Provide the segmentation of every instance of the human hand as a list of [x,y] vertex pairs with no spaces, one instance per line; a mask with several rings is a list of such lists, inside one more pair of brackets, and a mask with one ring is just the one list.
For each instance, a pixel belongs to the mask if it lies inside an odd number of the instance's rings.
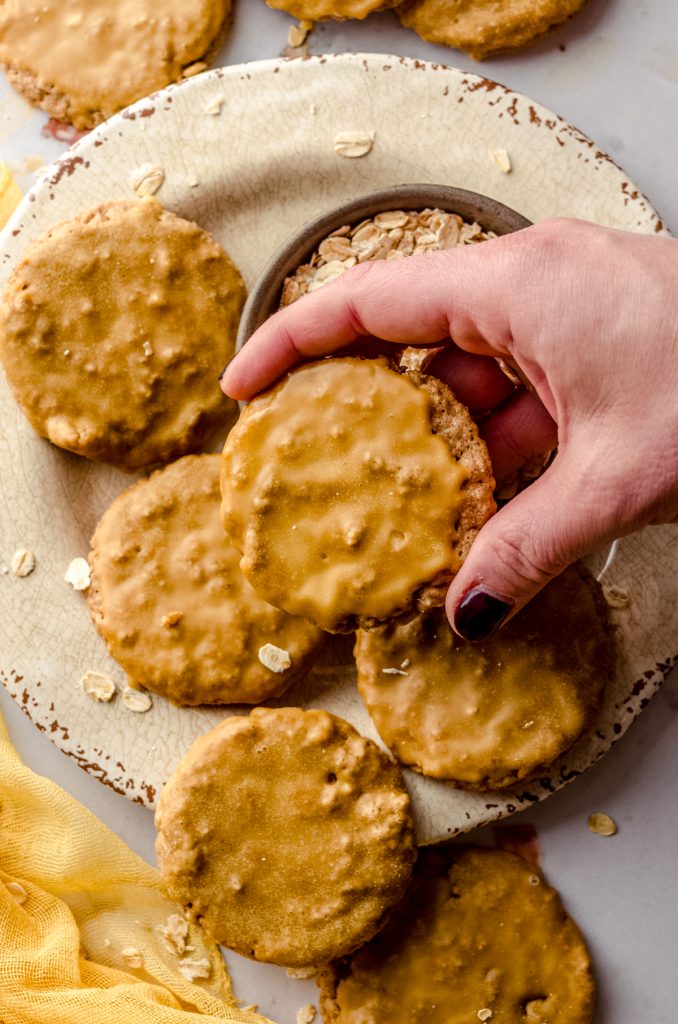
[[[400,345],[445,345],[426,371],[440,376],[474,413],[490,411],[482,430],[499,479],[538,453],[559,445],[555,460],[535,483],[511,500],[483,527],[447,595],[447,613],[456,631],[470,639],[484,639],[566,566],[595,547],[649,524],[673,521],[678,514],[678,241],[614,231],[579,221],[559,219],[471,247],[413,257],[402,261],[365,263],[270,318],[229,365],[222,379],[223,390],[233,398],[249,399],[301,360],[363,348],[375,339]],[[534,390],[515,391],[492,358],[498,356],[518,366]]]

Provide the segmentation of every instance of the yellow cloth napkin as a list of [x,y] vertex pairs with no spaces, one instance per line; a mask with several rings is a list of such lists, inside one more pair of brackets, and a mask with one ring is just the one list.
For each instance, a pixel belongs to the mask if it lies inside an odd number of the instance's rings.
[[21,192],[5,163],[0,158],[0,228],[4,227],[21,200],[22,197]]
[[194,926],[188,927],[177,906],[165,896],[158,873],[136,855],[84,807],[54,783],[32,772],[21,762],[0,715],[0,1021],[4,1024],[207,1024],[226,1021],[236,1024],[271,1024],[263,1016],[238,1009],[219,949]]

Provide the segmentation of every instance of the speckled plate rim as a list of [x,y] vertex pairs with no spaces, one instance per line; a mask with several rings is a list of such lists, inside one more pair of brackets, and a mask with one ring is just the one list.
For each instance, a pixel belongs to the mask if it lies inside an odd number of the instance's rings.
[[[487,79],[422,61],[359,54],[270,61],[211,71],[135,104],[81,140],[49,170],[22,203],[1,238],[0,285],[30,238],[78,209],[108,198],[130,198],[129,172],[147,160],[162,164],[167,178],[159,197],[169,208],[194,218],[226,244],[252,285],[272,251],[300,224],[349,195],[406,181],[445,181],[493,196],[534,221],[568,213],[631,230],[663,232],[659,217],[629,178],[586,137],[535,102]],[[0,679],[25,713],[66,753],[105,784],[140,803],[152,806],[166,777],[191,741],[228,711],[176,709],[157,698],[147,716],[133,716],[116,699],[111,706],[90,704],[78,689],[77,678],[88,668],[109,671],[120,683],[121,674],[91,626],[81,595],[71,593],[62,581],[66,563],[82,552],[100,512],[128,480],[107,467],[89,465],[52,448],[32,434],[0,379],[0,460],[4,485],[0,501],[0,563],[18,546],[30,547],[39,558],[35,573],[23,580],[0,574],[0,616],[4,629]],[[621,666],[598,724],[544,776],[504,794],[471,794],[407,772],[421,842],[429,842],[463,832],[509,814],[557,790],[601,757],[644,707],[675,660],[678,643],[678,594],[672,569],[678,554],[678,531],[671,527],[647,530],[623,541],[605,580],[630,590],[631,606],[612,613],[620,632]],[[280,701],[328,707],[374,738],[374,729],[355,691],[344,647],[329,653],[317,671]],[[348,128],[370,128],[378,121],[374,150],[365,160],[344,161],[333,152],[334,132]],[[514,168],[505,176],[486,155],[489,146],[507,148]],[[225,101],[220,117],[201,116],[217,94]],[[411,137],[424,94],[428,118]],[[588,560],[595,573],[602,567],[603,554]],[[263,139],[264,148],[253,152],[252,136]],[[270,131],[273,108],[276,131]]]

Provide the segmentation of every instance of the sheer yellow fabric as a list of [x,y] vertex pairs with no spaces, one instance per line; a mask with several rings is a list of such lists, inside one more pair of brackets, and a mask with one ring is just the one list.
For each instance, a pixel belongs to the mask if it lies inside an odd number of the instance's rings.
[[0,228],[4,227],[21,200],[21,192],[5,163],[0,158]]
[[186,929],[177,906],[164,895],[159,875],[77,801],[51,781],[33,773],[19,759],[0,716],[0,1021],[4,1024],[206,1024],[226,1021],[235,1024],[271,1024],[262,1016],[237,1008],[227,973],[217,947],[192,925],[184,938],[172,939],[173,928]]

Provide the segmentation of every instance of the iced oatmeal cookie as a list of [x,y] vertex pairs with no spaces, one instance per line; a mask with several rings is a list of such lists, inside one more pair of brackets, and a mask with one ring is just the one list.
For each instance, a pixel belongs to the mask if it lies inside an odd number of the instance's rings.
[[232,356],[246,290],[240,273],[223,248],[200,227],[165,210],[154,198],[108,202],[54,227],[30,244],[11,276],[0,306],[0,355],[17,400],[37,433],[71,452],[133,470],[163,463],[200,448],[211,431],[234,417],[235,404],[225,400],[216,383],[219,372]]
[[410,801],[397,768],[375,744],[359,735],[348,723],[321,710],[259,708],[246,717],[229,718],[195,742],[163,790],[156,815],[158,861],[170,893],[219,942],[250,958],[295,967],[318,964],[349,952],[374,935],[410,881],[415,849]]
[[468,412],[440,380],[417,372],[397,372],[382,359],[334,358],[301,366],[249,404],[228,437],[222,456],[222,520],[233,543],[242,553],[241,570],[264,599],[331,632],[350,632],[358,626],[369,629],[395,617],[412,616],[416,611],[443,604],[448,584],[460,566],[476,534],[494,510],[492,472],[487,451]]
[[281,693],[308,671],[323,642],[323,632],[303,619],[289,616],[263,601],[244,578],[238,566],[239,556],[227,541],[219,517],[219,455],[186,456],[124,491],[105,512],[94,534],[89,560],[93,576],[88,595],[91,614],[113,657],[124,667],[131,685],[152,690],[181,705],[237,703],[256,703]]

